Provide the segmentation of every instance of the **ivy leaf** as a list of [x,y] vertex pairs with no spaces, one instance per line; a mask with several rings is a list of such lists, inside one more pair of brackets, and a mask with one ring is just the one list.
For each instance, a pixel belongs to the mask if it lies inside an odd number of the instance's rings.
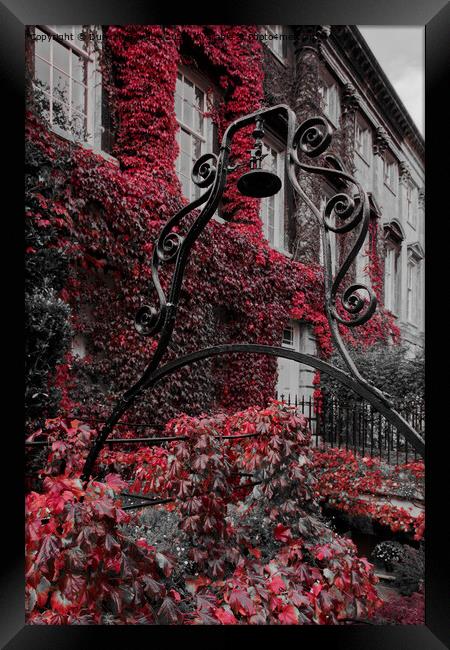
[[234,625],[238,623],[238,622],[234,615],[231,611],[228,606],[225,605],[222,607],[214,610],[214,614],[219,621],[224,625]]
[[119,492],[126,488],[127,482],[122,479],[118,474],[110,473],[105,476],[104,482],[115,492]]
[[275,540],[285,543],[288,542],[292,535],[290,528],[286,527],[281,524],[277,524],[275,528],[274,535]]
[[27,584],[26,590],[25,609],[28,614],[32,612],[36,604],[37,600],[36,590],[34,588],[30,587]]
[[215,559],[208,562],[209,566],[211,569],[212,575],[215,579],[216,578],[223,576],[224,572],[224,564],[223,560],[219,559]]
[[282,624],[297,624],[299,617],[299,611],[294,605],[290,604],[284,608],[278,616],[279,619]]
[[36,558],[36,565],[39,566],[44,563],[47,563],[51,558],[56,556],[59,552],[59,546],[57,542],[57,538],[52,534],[47,534],[43,537],[39,552]]
[[275,594],[277,594],[282,591],[286,590],[286,586],[284,582],[280,576],[276,575],[275,575],[268,584],[267,586],[269,590],[270,591]]
[[198,589],[202,587],[210,584],[210,579],[205,576],[198,576],[200,577],[186,578],[185,581],[185,585],[187,590],[193,595],[195,595]]
[[38,607],[44,607],[47,601],[48,595],[51,585],[45,576],[42,576],[36,588],[37,603]]
[[241,589],[234,589],[231,594],[229,598],[229,604],[232,609],[234,613],[238,613],[249,616],[255,614],[255,608],[253,603],[251,599],[246,592]]
[[67,564],[70,569],[76,570],[80,570],[85,568],[85,563],[86,559],[85,554],[79,546],[77,546],[67,550],[65,554],[66,556]]
[[64,595],[67,599],[72,601],[76,601],[80,600],[85,587],[86,581],[85,577],[83,576],[70,573],[67,573],[64,579],[63,587],[62,591]]
[[151,600],[155,600],[165,595],[166,591],[164,585],[158,582],[150,576],[143,576],[144,590]]
[[304,594],[300,592],[295,590],[290,595],[290,599],[294,605],[298,607],[305,606],[309,606],[310,604],[309,598]]
[[170,597],[166,597],[157,613],[158,618],[160,623],[165,624],[181,624],[183,621],[183,616],[181,612]]
[[114,504],[112,500],[106,497],[102,497],[102,498],[95,501],[93,505],[94,509],[99,515],[104,517],[113,518],[115,509]]
[[327,568],[326,568],[323,570],[323,574],[330,584],[332,584],[334,579],[335,575],[332,571]]
[[69,610],[73,603],[62,593],[58,590],[53,592],[50,601],[52,610],[61,614],[66,614]]
[[323,545],[325,546],[318,547],[315,556],[319,561],[330,558],[332,555],[332,553],[328,545]]

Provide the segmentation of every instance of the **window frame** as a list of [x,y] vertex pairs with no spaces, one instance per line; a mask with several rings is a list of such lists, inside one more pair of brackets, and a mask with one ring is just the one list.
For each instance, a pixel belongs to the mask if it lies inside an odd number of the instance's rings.
[[[270,39],[265,37],[264,42],[272,54],[286,67],[289,56],[288,46],[289,38],[284,25],[264,25],[263,28],[265,31],[266,35],[269,34],[277,37]],[[274,44],[281,43],[281,53],[276,50]],[[286,38],[279,38],[279,36],[286,36]],[[278,29],[272,29],[274,28],[280,28]]]
[[[340,120],[342,113],[342,105],[340,87],[338,82],[326,69],[322,69],[320,74],[319,93],[324,104],[323,111],[328,120],[335,129],[339,129]],[[330,94],[333,90],[336,100],[335,105],[336,109],[335,113],[330,111]]]
[[[338,265],[338,242],[337,233],[331,230],[328,230],[328,239],[330,244],[331,260],[331,274],[333,278],[336,273]],[[331,198],[333,194],[331,190],[327,191],[322,187],[322,193],[319,204],[319,209],[322,215],[324,215],[326,205]],[[325,257],[324,253],[322,233],[320,233],[319,248],[319,263],[323,268],[325,265]]]
[[[178,127],[176,134],[176,139],[179,149],[178,155],[175,162],[175,171],[181,187],[184,198],[191,202],[200,195],[201,191],[193,182],[191,176],[192,167],[194,163],[199,157],[193,158],[192,149],[192,139],[195,138],[200,141],[200,156],[206,153],[213,152],[215,148],[214,137],[214,125],[210,117],[203,115],[203,134],[197,131],[176,114],[177,90],[175,88],[174,99],[174,103],[175,115]],[[211,89],[211,85],[205,77],[185,66],[178,67],[177,78],[181,74],[182,80],[186,79],[191,83],[194,88],[198,88],[204,95],[204,108],[203,113],[208,112],[209,105],[213,105],[215,98],[215,93]],[[190,149],[191,165],[188,176],[181,174],[181,155],[183,151],[181,147],[181,131],[186,132],[190,139]],[[189,196],[184,195],[182,176],[188,179],[189,185]],[[184,102],[184,93],[181,97],[181,101]]]
[[[33,58],[33,64],[32,85],[36,88],[36,58],[46,62],[49,67],[49,92],[41,91],[49,97],[49,118],[47,122],[50,130],[60,137],[80,145],[117,164],[117,160],[110,153],[102,149],[103,117],[102,96],[102,76],[99,64],[99,54],[89,42],[86,50],[77,45],[76,33],[85,26],[79,25],[72,25],[64,26],[63,35],[70,27],[74,40],[60,39],[62,26],[56,25],[34,25],[33,30],[37,29],[51,37],[49,44],[50,55],[48,60],[36,53],[36,40],[32,40]],[[71,52],[85,60],[86,64],[86,81],[84,85],[86,89],[86,128],[82,140],[71,131],[62,128],[53,122],[53,80],[54,68],[66,74],[68,74],[53,63],[53,44],[55,40]],[[72,57],[71,55],[69,70],[69,116],[72,111],[72,86],[74,82],[72,71]],[[102,25],[89,25],[90,30],[99,30],[103,33]],[[101,47],[102,37],[95,42]]]
[[[371,163],[372,149],[372,131],[370,125],[361,116],[357,116],[355,120],[355,152],[369,167]],[[361,133],[363,140],[361,150],[358,146],[359,139],[358,138],[358,132]],[[364,144],[366,146],[366,152]]]
[[[281,347],[301,353],[317,355],[317,341],[312,323],[305,320],[290,319],[284,324],[281,342]],[[314,370],[305,364],[299,364],[295,361],[283,360],[280,358],[278,362],[277,381],[277,389],[278,399],[287,396],[280,389],[280,377],[281,363],[286,362],[294,364],[296,378],[295,383],[294,392],[288,394],[291,399],[291,403],[294,403],[297,396],[299,407],[303,397],[306,404],[308,401],[308,397],[305,391],[309,391],[311,400],[313,401],[314,386],[313,382]],[[290,330],[292,334],[291,342],[288,344],[284,337],[284,332]],[[310,378],[310,382],[306,381]]]
[[[385,187],[386,187],[396,196],[398,192],[398,184],[399,180],[398,165],[396,160],[393,155],[388,152],[383,156],[383,183]],[[391,169],[393,173],[391,175]]]
[[[272,248],[285,255],[290,256],[289,250],[285,247],[286,231],[286,197],[285,193],[286,189],[285,185],[285,148],[281,142],[272,134],[266,134],[263,140],[264,149],[262,153],[267,153],[267,149],[274,151],[277,155],[276,173],[282,181],[282,187],[274,196],[260,199],[259,216],[262,223],[263,231],[263,235]],[[269,224],[266,220],[263,214],[264,207],[272,198],[274,201],[274,224],[273,228],[274,236],[273,243],[269,237]],[[266,158],[262,162],[262,169],[273,169],[267,167]]]
[[[384,262],[385,267],[384,272],[383,286],[384,290],[384,307],[394,316],[398,317],[401,305],[401,298],[400,294],[401,282],[401,243],[397,242],[391,237],[388,236],[386,240],[386,252]],[[392,268],[389,273],[389,282],[387,276],[389,267],[392,259]]]
[[417,229],[418,217],[418,200],[416,196],[418,191],[416,185],[412,180],[408,180],[406,184],[406,218],[409,225],[415,230]]
[[407,268],[406,291],[406,319],[409,324],[415,327],[419,327],[419,313],[420,283],[422,268],[421,266],[422,258],[410,250],[408,253]]

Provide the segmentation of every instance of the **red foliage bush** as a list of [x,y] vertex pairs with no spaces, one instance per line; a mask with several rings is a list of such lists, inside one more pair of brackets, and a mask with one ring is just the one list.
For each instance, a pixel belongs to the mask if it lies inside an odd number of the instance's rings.
[[[40,623],[211,623],[335,624],[346,618],[371,616],[380,604],[374,585],[377,581],[366,558],[358,558],[353,543],[331,531],[322,518],[315,498],[316,486],[311,470],[310,436],[304,419],[276,402],[266,409],[251,408],[233,415],[198,419],[185,416],[168,424],[166,432],[188,438],[168,444],[167,453],[157,449],[143,449],[136,452],[105,451],[99,459],[96,471],[104,474],[103,483],[93,480],[83,489],[78,479],[80,462],[86,452],[74,447],[74,459],[68,447],[65,475],[49,476],[59,463],[60,445],[53,441],[48,465],[43,471],[43,493],[31,492],[27,497],[27,609],[29,622]],[[122,510],[116,494],[128,484],[108,470],[116,463],[119,469],[131,462],[130,477],[144,458],[143,470],[130,487],[146,493],[171,495],[180,518],[180,526],[189,540],[189,555],[194,575],[186,575],[171,559],[144,540],[133,541],[124,527],[131,517]],[[62,429],[76,430],[80,423],[61,423]]]
[[409,596],[400,596],[392,598],[383,604],[377,612],[376,616],[373,622],[382,625],[425,625],[425,609],[424,594],[416,592]]
[[92,480],[84,490],[79,479],[62,476],[45,478],[43,494],[32,492],[26,497],[26,604],[28,623],[42,624],[169,623],[181,622],[181,616],[175,604],[176,594],[170,591],[171,560],[142,540],[135,543],[121,532],[121,525],[130,518],[118,505],[113,493],[126,485],[117,475],[109,474],[103,484]]
[[314,472],[317,478],[317,496],[321,502],[355,516],[367,516],[390,528],[394,532],[414,533],[414,538],[417,542],[423,539],[425,526],[425,513],[413,516],[406,509],[387,502],[378,502],[374,499],[366,498],[393,494],[399,486],[399,474],[409,474],[413,481],[423,485],[424,473],[424,463],[421,461],[395,466],[389,478],[381,471],[379,459],[366,457],[362,458],[345,449],[331,448],[324,450],[316,448],[312,450]]

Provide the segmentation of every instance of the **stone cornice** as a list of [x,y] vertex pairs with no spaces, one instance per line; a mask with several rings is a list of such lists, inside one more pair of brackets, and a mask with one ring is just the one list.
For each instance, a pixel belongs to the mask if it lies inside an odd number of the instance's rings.
[[383,114],[397,131],[401,137],[408,138],[412,145],[422,159],[424,155],[424,140],[417,127],[367,44],[360,33],[356,26],[332,26],[331,35],[327,42],[347,58],[352,68],[359,76],[363,83],[368,85]]

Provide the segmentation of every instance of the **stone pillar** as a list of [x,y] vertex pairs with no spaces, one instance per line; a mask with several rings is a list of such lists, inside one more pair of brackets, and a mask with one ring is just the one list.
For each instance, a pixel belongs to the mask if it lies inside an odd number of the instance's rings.
[[[295,33],[295,58],[296,76],[294,86],[295,105],[294,110],[299,124],[309,117],[324,113],[319,92],[320,81],[321,49],[323,44],[330,35],[330,26],[312,25],[298,27]],[[292,249],[294,259],[307,263],[318,262],[320,249],[320,235],[319,226],[316,219],[304,202],[300,199],[291,230],[293,244]],[[320,203],[321,187],[321,179],[305,173],[299,177],[300,183],[305,192],[318,207]],[[305,162],[312,162],[304,157]]]

